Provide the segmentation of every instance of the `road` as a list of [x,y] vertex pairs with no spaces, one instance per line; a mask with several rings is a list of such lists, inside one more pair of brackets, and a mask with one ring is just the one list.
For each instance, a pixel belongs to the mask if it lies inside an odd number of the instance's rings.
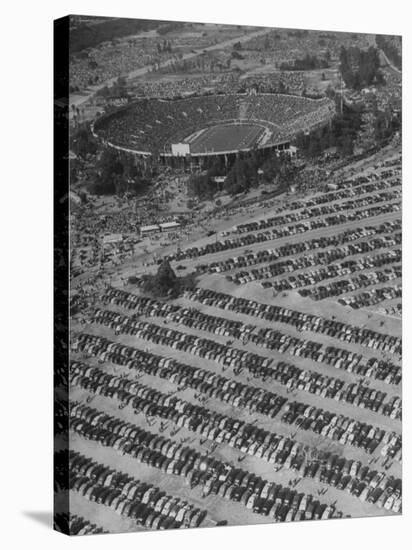
[[383,50],[379,49],[379,52],[384,61],[390,68],[396,72],[401,75],[402,73],[402,71],[395,66],[389,59]]

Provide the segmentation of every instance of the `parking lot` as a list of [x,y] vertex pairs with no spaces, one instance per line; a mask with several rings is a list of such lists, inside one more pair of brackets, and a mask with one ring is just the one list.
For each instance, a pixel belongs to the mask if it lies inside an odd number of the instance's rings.
[[[400,308],[401,269],[400,155],[343,179],[337,188],[303,197],[289,196],[266,206],[263,214],[239,215],[220,220],[216,234],[173,244],[159,251],[155,244],[143,263],[132,255],[118,268],[119,279],[102,281],[88,301],[88,307],[71,321],[71,495],[78,514],[88,522],[84,530],[103,525],[112,532],[193,527],[381,515],[401,512],[402,438],[402,353]],[[155,271],[161,256],[168,256],[175,273],[195,272],[198,287],[168,301],[147,296],[127,277]]]

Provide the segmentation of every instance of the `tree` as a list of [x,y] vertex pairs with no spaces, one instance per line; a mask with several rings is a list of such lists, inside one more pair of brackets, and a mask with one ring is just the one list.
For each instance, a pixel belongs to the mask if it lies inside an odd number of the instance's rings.
[[71,137],[71,147],[74,152],[79,156],[84,159],[91,155],[96,154],[97,150],[97,144],[89,128],[82,125]]
[[369,86],[375,83],[378,84],[383,82],[383,76],[380,70],[379,54],[377,49],[371,46],[366,50],[361,50],[356,47],[346,48],[342,46],[340,54],[340,68],[343,79],[348,87],[356,89],[360,89],[364,87]]
[[151,294],[156,297],[176,296],[178,294],[180,287],[180,282],[172,268],[168,259],[165,258],[160,265],[155,275],[145,275],[143,278],[143,283],[142,287],[144,291]]

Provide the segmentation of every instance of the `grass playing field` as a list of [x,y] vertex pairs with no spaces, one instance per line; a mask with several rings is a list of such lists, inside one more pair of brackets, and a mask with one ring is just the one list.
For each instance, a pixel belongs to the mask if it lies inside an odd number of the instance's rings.
[[255,124],[232,124],[224,124],[208,128],[197,137],[190,143],[190,150],[192,154],[211,152],[217,152],[238,150],[251,148],[256,142],[258,138],[265,130],[262,126]]

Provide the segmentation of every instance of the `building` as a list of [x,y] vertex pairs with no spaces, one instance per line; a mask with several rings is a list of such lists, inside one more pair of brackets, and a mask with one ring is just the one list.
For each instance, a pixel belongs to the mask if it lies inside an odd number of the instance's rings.
[[105,235],[103,238],[103,245],[108,245],[117,243],[122,241],[124,239],[123,238],[122,234],[112,234],[108,235]]
[[174,222],[161,223],[160,225],[160,229],[162,232],[165,231],[171,231],[176,230],[180,228],[180,223],[173,221]]
[[143,238],[143,236],[147,236],[158,232],[160,231],[160,229],[159,225],[155,224],[156,225],[141,226],[140,229],[140,234]]

